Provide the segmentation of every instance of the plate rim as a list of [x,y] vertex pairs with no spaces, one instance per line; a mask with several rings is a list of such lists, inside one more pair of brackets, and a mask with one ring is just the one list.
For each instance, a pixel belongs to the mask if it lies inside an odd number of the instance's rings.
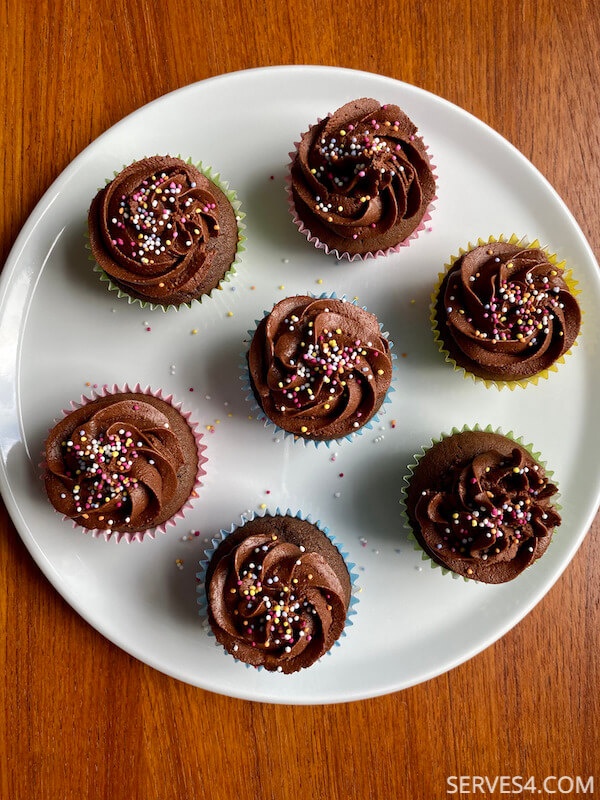
[[[460,114],[511,150],[542,182],[560,206],[592,263],[598,266],[595,256],[575,217],[562,198],[539,169],[531,162],[509,141],[487,124],[465,109],[425,89],[385,75],[343,67],[312,65],[276,65],[237,70],[216,75],[186,85],[165,93],[129,113],[108,128],[92,141],[60,172],[35,205],[16,238],[8,254],[0,276],[0,328],[5,310],[5,301],[20,259],[36,229],[58,195],[77,171],[91,149],[101,146],[103,139],[115,134],[134,117],[147,112],[149,108],[174,96],[192,92],[205,84],[248,77],[254,74],[296,72],[331,73],[363,76],[388,81],[406,91],[427,96]],[[384,687],[329,700],[296,697],[289,699],[274,697],[260,697],[251,691],[231,692],[200,683],[191,684],[207,690],[258,702],[297,704],[332,703],[349,702],[384,695],[427,681],[452,669],[473,657],[501,638],[530,612],[552,588],[572,560],[587,534],[596,515],[600,497],[600,471],[596,481],[596,493],[590,504],[585,526],[552,576],[537,592],[533,592],[526,604],[491,636],[441,668],[396,688]],[[48,560],[22,519],[19,505],[12,492],[3,446],[0,453],[0,491],[11,519],[26,548],[46,578],[77,613],[108,640],[141,661],[174,678],[189,683],[174,671],[170,671],[115,637],[106,633],[104,627],[70,598],[61,583],[54,565]],[[600,284],[600,277],[597,269],[594,278],[597,289]]]

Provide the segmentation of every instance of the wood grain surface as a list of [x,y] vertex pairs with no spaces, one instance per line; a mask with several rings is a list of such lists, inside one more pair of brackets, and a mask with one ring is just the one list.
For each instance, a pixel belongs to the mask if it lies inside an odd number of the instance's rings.
[[[0,515],[0,799],[66,800],[70,798],[225,798],[361,800],[437,800],[455,795],[449,776],[535,776],[539,787],[546,776],[594,776],[595,795],[600,796],[600,567],[598,519],[561,579],[525,620],[492,647],[453,671],[419,686],[378,699],[327,707],[290,707],[255,704],[214,695],[173,680],[134,660],[93,630],[59,596],[32,561],[2,505]],[[600,254],[600,55],[600,7],[595,0],[464,0],[330,2],[326,0],[227,0],[221,2],[73,0],[4,0],[0,5],[0,146],[2,197],[0,204],[0,264],[4,262],[19,231],[46,188],[84,147],[125,115],[166,92],[216,74],[258,66],[297,63],[332,65],[371,71],[415,84],[467,109],[501,133],[541,170],[567,203],[596,254]],[[471,791],[472,796],[502,797],[499,784],[494,791]]]

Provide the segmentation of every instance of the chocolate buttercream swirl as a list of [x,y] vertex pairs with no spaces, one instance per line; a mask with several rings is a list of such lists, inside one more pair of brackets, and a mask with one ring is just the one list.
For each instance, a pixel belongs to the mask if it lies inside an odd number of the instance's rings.
[[548,368],[571,348],[579,332],[581,320],[580,309],[564,278],[564,270],[550,262],[543,250],[499,242],[480,246],[462,255],[449,270],[442,283],[436,303],[437,322],[444,346],[459,365],[481,377],[493,380],[517,380],[535,375]]
[[281,300],[259,324],[250,346],[248,357],[250,379],[257,401],[270,420],[284,430],[308,439],[329,440],[346,436],[362,428],[378,411],[384,400],[392,379],[392,362],[389,342],[382,333],[375,316],[349,302],[338,299],[318,299],[300,295]]
[[395,105],[381,105],[375,100],[364,98],[347,104],[311,128],[301,138],[291,169],[291,189],[297,213],[309,230],[332,248],[342,252],[358,253],[373,252],[393,246],[403,241],[417,228],[435,194],[435,181],[422,139],[417,134],[417,126]]
[[349,600],[348,579],[343,583],[323,555],[281,538],[276,532],[257,532],[244,537],[232,548],[225,546],[223,554],[217,550],[211,563],[211,576],[207,595],[211,625],[219,642],[238,659],[269,670],[290,673],[310,665],[328,651],[343,631]]
[[135,162],[121,172],[94,199],[89,212],[89,228],[91,249],[99,265],[118,287],[134,297],[158,304],[187,302],[214,288],[234,259],[237,242],[237,225],[234,211],[224,193],[193,165],[177,158],[155,156]]
[[550,501],[557,492],[557,487],[547,479],[543,468],[522,448],[515,446],[508,455],[491,448],[462,458],[445,469],[436,485],[422,490],[416,502],[414,516],[420,529],[418,537],[433,559],[464,576],[491,583],[512,579],[543,554],[551,539],[554,528],[560,525],[562,519]]
[[179,490],[178,473],[184,461],[184,455],[178,437],[170,428],[168,418],[154,406],[140,400],[117,401],[97,409],[94,403],[79,410],[77,425],[71,429],[59,424],[51,433],[46,445],[46,485],[49,497],[56,509],[85,528],[105,530],[141,530],[154,523],[172,503]]

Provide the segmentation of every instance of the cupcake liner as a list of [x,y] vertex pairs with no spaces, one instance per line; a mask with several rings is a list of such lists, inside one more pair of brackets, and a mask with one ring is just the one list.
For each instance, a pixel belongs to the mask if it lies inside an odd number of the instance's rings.
[[[74,528],[95,538],[103,538],[108,542],[111,538],[117,542],[125,541],[129,543],[147,538],[154,539],[157,534],[165,533],[168,528],[175,525],[179,519],[183,518],[198,495],[198,490],[202,485],[201,479],[206,473],[203,466],[209,459],[203,454],[207,447],[202,443],[203,435],[198,429],[198,423],[191,421],[191,412],[182,410],[182,404],[174,401],[172,394],[164,395],[162,390],[153,390],[149,387],[143,388],[139,383],[132,387],[126,383],[122,388],[115,384],[111,387],[107,385],[93,391],[90,397],[83,395],[79,401],[70,401],[69,407],[62,410],[62,420],[75,410],[87,405],[100,398],[125,393],[138,393],[152,396],[167,403],[177,410],[188,424],[195,440],[198,459],[198,466],[195,481],[188,499],[172,517],[159,525],[139,531],[132,532],[93,528],[89,528],[79,525],[76,521],[54,509],[64,520],[70,522]],[[43,479],[46,468],[45,458],[40,464],[41,478]],[[56,418],[53,424],[49,429],[49,433],[60,420]]]
[[494,387],[499,390],[506,388],[512,391],[518,387],[524,388],[530,384],[536,385],[542,380],[546,380],[551,373],[555,373],[578,344],[579,335],[571,347],[549,367],[529,377],[518,380],[507,380],[484,378],[473,373],[466,367],[461,366],[451,356],[445,346],[439,329],[436,313],[436,304],[442,283],[448,272],[459,258],[476,247],[497,243],[507,243],[526,248],[539,249],[543,251],[551,264],[564,271],[562,276],[568,286],[571,293],[575,297],[580,294],[578,283],[573,276],[571,269],[565,269],[565,260],[559,261],[557,255],[550,252],[548,248],[541,245],[538,239],[531,241],[526,236],[520,237],[513,233],[508,237],[501,233],[498,237],[490,236],[485,240],[479,237],[476,244],[467,243],[466,248],[460,248],[457,255],[452,255],[443,272],[438,273],[437,281],[430,298],[430,321],[435,343],[446,362],[450,364],[456,372],[462,372],[463,376],[483,385],[487,388]]
[[[459,574],[433,560],[420,544],[415,535],[407,511],[407,493],[414,473],[421,459],[433,446],[454,435],[465,432],[480,432],[497,434],[513,441],[525,449],[529,454],[543,469],[548,480],[554,483],[553,478],[554,472],[548,469],[539,452],[534,450],[533,444],[527,442],[521,437],[516,435],[513,431],[505,432],[499,427],[494,428],[491,424],[483,427],[477,424],[470,426],[466,424],[460,428],[452,427],[449,433],[442,432],[439,436],[430,440],[414,457],[414,461],[408,465],[407,472],[402,481],[400,504],[402,520],[408,532],[408,540],[412,543],[413,549],[421,554],[421,561],[428,562],[431,569],[441,571],[442,576],[449,574],[455,580],[462,580],[467,583],[482,583],[482,582]],[[553,499],[553,507],[560,511],[561,506],[558,500],[561,494],[557,493]],[[540,559],[536,559],[526,570],[534,566]],[[551,547],[554,536],[547,547]]]
[[[222,290],[226,284],[236,275],[241,256],[245,249],[246,237],[244,233],[246,227],[243,221],[246,215],[242,210],[235,190],[231,189],[229,183],[221,178],[219,173],[213,171],[212,167],[204,165],[201,161],[195,162],[189,157],[184,161],[195,167],[224,193],[234,209],[238,231],[238,243],[234,260],[217,285],[211,291],[192,300],[178,305],[172,304],[165,305],[144,300],[132,296],[115,283],[96,261],[91,250],[87,228],[85,234],[88,258],[93,264],[93,269],[109,291],[115,292],[118,298],[126,300],[130,304],[137,304],[143,309],[169,311],[176,311],[184,307],[191,308],[197,303],[201,303],[207,299],[213,299],[215,292]],[[105,186],[112,182],[112,177],[105,179]],[[120,174],[118,170],[113,172],[113,178]],[[123,169],[130,165],[123,165]],[[140,160],[146,156],[134,161]]]
[[[412,233],[398,244],[382,249],[365,253],[357,253],[353,254],[330,247],[326,242],[321,241],[297,215],[292,192],[292,184],[290,170],[296,155],[300,141],[294,141],[294,149],[288,153],[290,159],[288,172],[285,179],[288,209],[294,224],[302,235],[317,249],[323,250],[326,254],[335,257],[340,261],[344,260],[351,261],[362,261],[390,255],[398,252],[403,248],[409,246],[428,225],[438,197],[436,193],[427,207],[421,221]],[[423,142],[425,153],[437,187],[438,180],[437,169],[431,158],[428,145]],[[316,124],[322,123],[324,118],[319,117]],[[305,131],[299,135],[301,139],[309,131]]]
[[257,518],[282,516],[293,517],[315,525],[331,542],[339,552],[343,559],[347,568],[351,585],[351,593],[344,628],[340,636],[323,656],[330,656],[335,648],[339,647],[343,638],[347,635],[347,631],[354,623],[353,617],[357,614],[357,606],[361,589],[358,584],[358,572],[355,563],[350,561],[347,553],[340,542],[320,520],[313,521],[310,514],[306,515],[300,511],[294,512],[289,509],[283,511],[278,507],[273,511],[265,510],[261,513],[252,512],[248,515],[244,514],[240,516],[240,523],[232,523],[229,529],[221,529],[217,535],[211,539],[211,546],[204,551],[204,556],[199,562],[199,570],[196,575],[197,579],[197,598],[198,610],[202,626],[208,634],[222,650],[223,654],[249,669],[264,670],[263,666],[255,666],[239,660],[218,643],[208,621],[207,594],[205,581],[208,567],[214,553],[222,541],[249,522]]
[[[247,359],[247,348],[241,353],[240,368],[240,378],[244,394],[251,407],[251,411],[258,421],[262,422],[265,428],[270,429],[274,433],[301,443],[305,446],[313,445],[317,447],[323,445],[328,448],[333,445],[338,446],[345,442],[350,442],[365,432],[370,430],[381,421],[379,416],[384,416],[387,412],[386,406],[392,401],[390,395],[396,391],[392,384],[396,377],[396,370],[395,363],[397,357],[393,350],[394,345],[387,331],[383,331],[383,325],[379,323],[380,331],[389,343],[392,362],[392,382],[380,407],[375,415],[359,429],[339,438],[324,440],[306,438],[282,428],[269,418],[258,403],[251,384]],[[305,296],[310,296],[316,299],[338,299],[358,306],[355,300],[347,300],[345,295],[339,296],[334,292],[316,295],[308,291]],[[255,320],[255,328],[248,330],[248,343],[251,342],[257,327],[261,320]],[[268,315],[271,311],[263,310],[263,318]],[[365,306],[360,306],[363,310],[368,311]]]

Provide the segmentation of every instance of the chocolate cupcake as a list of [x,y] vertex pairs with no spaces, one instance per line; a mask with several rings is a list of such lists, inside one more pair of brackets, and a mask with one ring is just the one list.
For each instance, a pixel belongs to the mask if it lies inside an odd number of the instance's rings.
[[354,604],[352,566],[348,564],[326,529],[288,511],[243,520],[240,527],[233,526],[231,532],[221,531],[221,539],[214,540],[214,550],[210,551],[200,573],[201,613],[206,614],[212,632],[226,651],[247,665],[288,674],[310,666],[327,653],[343,634]]
[[413,534],[425,557],[456,576],[491,584],[503,583],[514,579],[544,554],[561,519],[553,500],[558,490],[537,454],[519,440],[489,429],[464,429],[442,437],[423,450],[409,470],[404,492],[405,512]]
[[139,389],[121,391],[116,388],[92,399],[86,397],[66,411],[63,418],[52,427],[45,443],[44,479],[47,495],[54,508],[76,525],[94,534],[130,541],[165,530],[166,526],[180,516],[197,490],[206,460],[201,436],[178,406],[174,405],[171,398]]
[[240,208],[234,193],[209,169],[169,156],[154,156],[134,162],[119,173],[93,199],[88,216],[88,231],[91,253],[108,285],[133,301],[162,307],[188,305],[207,296],[235,271],[234,265],[243,238]]
[[253,334],[247,355],[247,374],[253,398],[257,404],[264,419],[284,431],[304,440],[328,442],[350,438],[372,424],[387,397],[392,379],[391,345],[375,316],[357,305],[340,298],[297,295],[282,300],[259,322]]
[[425,225],[436,193],[436,182],[426,146],[417,132],[417,127],[396,104],[381,105],[371,98],[362,98],[346,104],[304,133],[291,156],[289,188],[291,214],[300,231],[314,244],[339,258],[360,259],[389,253],[410,242]]
[[435,336],[441,351],[456,368],[491,385],[525,386],[547,376],[549,370],[556,370],[576,341],[581,326],[581,312],[575,296],[575,283],[558,260],[535,241],[531,245],[513,235],[507,242],[504,238],[490,240],[461,251],[459,256],[452,259],[432,296],[432,322]]

